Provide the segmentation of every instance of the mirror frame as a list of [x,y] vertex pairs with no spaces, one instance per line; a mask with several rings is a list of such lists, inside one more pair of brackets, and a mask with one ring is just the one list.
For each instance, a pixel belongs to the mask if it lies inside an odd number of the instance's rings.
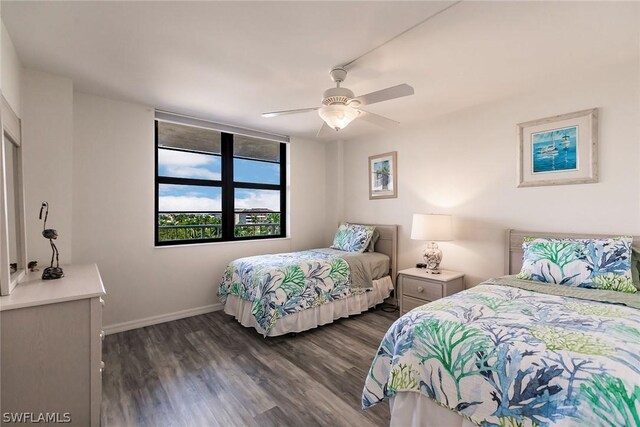
[[[0,164],[0,295],[9,295],[26,273],[27,250],[26,245],[26,226],[23,169],[23,160],[21,126],[20,120],[2,94],[0,92],[0,127],[1,131]],[[16,228],[18,259],[18,272],[10,274],[9,259],[9,239],[8,210],[6,170],[5,165],[6,156],[5,147],[6,142],[16,145],[15,174],[16,219]]]

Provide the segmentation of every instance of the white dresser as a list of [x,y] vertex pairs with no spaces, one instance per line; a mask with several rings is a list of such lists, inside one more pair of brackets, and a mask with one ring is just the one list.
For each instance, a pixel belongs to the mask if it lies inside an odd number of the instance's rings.
[[29,273],[24,281],[17,286],[9,296],[0,297],[0,405],[1,409],[0,424],[5,422],[7,416],[27,416],[35,419],[49,416],[48,421],[71,419],[70,425],[85,426],[100,426],[102,351],[102,308],[105,291],[97,266],[93,264],[64,266],[65,278],[43,282],[40,278],[41,272]]

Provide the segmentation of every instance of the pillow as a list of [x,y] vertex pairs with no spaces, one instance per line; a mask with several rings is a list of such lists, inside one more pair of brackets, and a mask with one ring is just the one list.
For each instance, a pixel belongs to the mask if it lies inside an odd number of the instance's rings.
[[629,236],[605,239],[559,239],[525,238],[523,242],[523,267],[517,277],[521,279],[578,287],[609,290],[632,293],[637,291],[633,283],[631,272],[631,246],[632,240]]
[[[378,230],[377,230],[374,225],[374,229],[372,237],[370,242],[365,252],[375,252],[375,245],[378,240],[379,240],[380,234]],[[362,224],[358,224],[346,223],[346,225],[360,225]]]
[[331,248],[351,252],[363,252],[368,248],[374,232],[375,227],[355,224],[344,223],[341,224],[336,233]]
[[371,240],[367,249],[366,252],[375,252],[375,245],[379,239],[380,238],[380,234],[376,227],[374,229],[373,234]]
[[632,248],[631,267],[632,280],[634,285],[637,290],[640,290],[640,252],[636,248]]

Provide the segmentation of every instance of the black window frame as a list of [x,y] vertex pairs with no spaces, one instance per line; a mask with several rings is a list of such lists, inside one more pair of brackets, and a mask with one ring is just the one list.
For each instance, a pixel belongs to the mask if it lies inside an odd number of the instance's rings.
[[[234,157],[233,143],[235,133],[220,131],[221,136],[221,152],[219,156],[221,160],[221,180],[197,179],[159,176],[159,149],[166,149],[187,152],[198,152],[184,149],[176,149],[158,146],[158,123],[165,120],[155,119],[155,149],[155,198],[154,221],[154,238],[155,246],[171,246],[254,240],[287,238],[287,143],[279,141],[271,141],[279,144],[279,162],[267,161],[266,162],[280,165],[280,179],[278,184],[270,184],[234,181],[234,158],[245,159],[255,161],[263,161],[256,159],[250,159],[240,156]],[[186,185],[221,188],[221,238],[212,238],[171,240],[159,241],[159,192],[160,184]],[[235,236],[235,189],[271,190],[280,191],[280,233],[276,234],[257,236]],[[183,126],[195,126],[182,123],[174,123]],[[210,211],[188,213],[211,213]],[[260,139],[262,138],[252,136],[251,138]],[[170,211],[161,211],[166,214]]]

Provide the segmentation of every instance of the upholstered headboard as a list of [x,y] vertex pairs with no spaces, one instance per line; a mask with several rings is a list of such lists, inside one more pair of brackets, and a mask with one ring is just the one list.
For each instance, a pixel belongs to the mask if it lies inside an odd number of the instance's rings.
[[[390,257],[390,276],[395,286],[397,271],[397,249],[398,227],[397,225],[374,224],[363,224],[364,225],[375,226],[380,234],[379,238],[375,245],[375,252],[381,253]],[[351,222],[355,224],[361,224],[357,222]]]
[[[548,232],[533,232],[517,230],[507,230],[507,247],[505,263],[505,274],[516,274],[520,272],[522,265],[522,260],[523,252],[522,247],[523,237],[529,237],[560,238],[605,238],[619,236],[622,234],[611,235],[597,234],[554,233]],[[640,237],[633,236],[633,246],[640,250]]]

